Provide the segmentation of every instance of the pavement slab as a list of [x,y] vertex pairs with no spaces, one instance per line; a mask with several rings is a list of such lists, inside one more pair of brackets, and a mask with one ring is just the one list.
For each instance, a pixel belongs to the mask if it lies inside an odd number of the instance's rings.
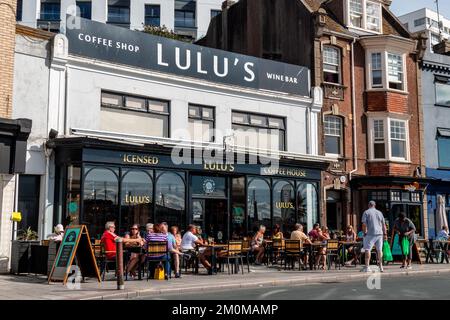
[[[166,294],[181,294],[189,292],[204,292],[216,290],[231,290],[239,288],[249,288],[306,285],[317,283],[335,284],[366,278],[371,274],[361,273],[359,268],[348,268],[325,270],[300,271],[296,270],[280,270],[276,268],[261,266],[252,266],[250,273],[228,275],[228,273],[221,273],[211,276],[206,275],[202,269],[199,275],[185,274],[179,279],[172,278],[168,281],[146,280],[125,281],[125,290],[117,290],[117,283],[109,273],[105,282],[99,283],[93,279],[87,279],[86,283],[81,283],[79,289],[72,289],[59,283],[48,284],[46,277],[33,275],[0,275],[0,299],[23,300],[35,299],[66,300],[132,299],[138,297]],[[385,272],[380,276],[387,278],[405,276],[434,275],[442,275],[450,272],[450,264],[437,264],[415,265],[413,270],[406,271],[399,268],[399,264],[385,266]]]

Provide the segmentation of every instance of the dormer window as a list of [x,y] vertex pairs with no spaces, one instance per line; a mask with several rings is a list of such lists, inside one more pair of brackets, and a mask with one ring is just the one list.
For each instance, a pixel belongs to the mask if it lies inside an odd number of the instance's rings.
[[348,0],[348,24],[353,27],[381,33],[381,4],[377,2],[366,0]]

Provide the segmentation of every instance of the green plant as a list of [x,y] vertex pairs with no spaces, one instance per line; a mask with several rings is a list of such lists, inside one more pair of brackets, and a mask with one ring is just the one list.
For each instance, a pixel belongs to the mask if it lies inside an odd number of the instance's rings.
[[23,230],[18,231],[18,235],[17,239],[23,241],[27,241],[38,240],[38,235],[36,231],[31,230],[31,227],[29,227],[25,230],[21,229]]
[[173,32],[173,30],[169,30],[165,25],[161,26],[158,26],[144,25],[144,29],[141,31],[145,33],[163,37],[176,40],[187,42],[191,42],[193,40],[192,39],[185,37],[179,35]]

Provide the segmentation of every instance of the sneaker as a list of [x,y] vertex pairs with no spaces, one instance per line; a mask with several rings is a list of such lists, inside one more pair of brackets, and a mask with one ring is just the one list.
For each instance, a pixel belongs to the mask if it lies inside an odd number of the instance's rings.
[[405,268],[408,270],[412,270],[412,266],[410,265],[409,265]]
[[384,268],[383,265],[379,265],[379,272],[383,273],[384,272]]
[[366,266],[364,266],[361,270],[361,272],[368,273],[372,272],[371,268]]
[[181,273],[179,272],[177,273],[175,273],[175,278],[180,278],[181,277]]

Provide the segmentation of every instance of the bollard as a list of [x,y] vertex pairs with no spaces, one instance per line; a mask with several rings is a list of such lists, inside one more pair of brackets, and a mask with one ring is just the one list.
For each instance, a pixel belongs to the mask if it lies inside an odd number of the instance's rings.
[[124,271],[123,260],[123,240],[121,237],[117,237],[115,241],[116,243],[116,266],[117,286],[117,290],[124,290],[124,282],[123,275]]

